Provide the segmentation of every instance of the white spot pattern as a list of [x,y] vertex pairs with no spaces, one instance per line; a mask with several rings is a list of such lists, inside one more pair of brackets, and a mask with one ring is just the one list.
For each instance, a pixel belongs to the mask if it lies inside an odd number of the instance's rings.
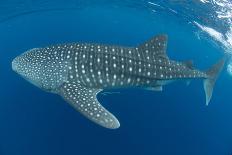
[[78,83],[72,82],[66,82],[62,87],[59,92],[60,95],[66,100],[76,109],[85,116],[96,123],[104,127],[114,129],[119,127],[120,125],[118,121],[115,116],[114,116],[103,107],[101,105],[98,101],[96,97],[97,93],[102,90],[96,89],[90,89],[83,86]]
[[18,57],[11,63],[14,70],[28,79],[34,84],[43,89],[56,93],[60,91],[60,94],[79,111],[87,117],[100,125],[110,128],[117,128],[119,124],[116,118],[110,113],[102,107],[96,98],[96,93],[101,89],[115,87],[140,86],[149,86],[153,84],[157,81],[164,81],[186,78],[207,78],[207,75],[203,72],[191,68],[185,64],[169,60],[165,52],[166,48],[166,37],[162,36],[158,36],[143,44],[137,48],[114,46],[110,46],[94,44],[80,44],[76,43],[72,44],[66,44],[34,49],[30,50]]

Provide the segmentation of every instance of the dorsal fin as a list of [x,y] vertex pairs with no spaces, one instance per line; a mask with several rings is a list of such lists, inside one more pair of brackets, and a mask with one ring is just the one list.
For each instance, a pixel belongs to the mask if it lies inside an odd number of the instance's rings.
[[139,44],[138,50],[142,52],[141,53],[145,54],[147,56],[151,56],[153,59],[159,57],[168,58],[166,54],[167,43],[167,39],[168,39],[167,35],[159,35],[157,36],[156,36],[151,39],[140,45]]
[[186,60],[188,61],[184,61],[183,64],[187,65],[185,66],[188,67],[190,69],[194,69],[193,66],[193,61],[191,60]]

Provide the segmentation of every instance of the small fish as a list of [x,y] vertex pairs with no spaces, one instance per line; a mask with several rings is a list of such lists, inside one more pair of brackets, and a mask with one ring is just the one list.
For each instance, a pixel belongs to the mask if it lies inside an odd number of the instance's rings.
[[217,64],[205,72],[194,69],[191,61],[183,62],[177,62],[169,59],[166,53],[167,43],[167,35],[159,35],[136,47],[127,47],[86,43],[71,43],[32,49],[15,58],[12,63],[12,69],[34,85],[46,91],[58,94],[64,98],[68,103],[85,116],[94,122],[106,128],[115,129],[120,127],[120,124],[116,117],[103,107],[96,98],[96,96],[100,91],[111,88],[138,87],[156,91],[162,91],[162,87],[167,84],[174,81],[179,80],[203,79],[204,83],[204,88],[206,96],[206,105],[208,105],[212,96],[213,88],[218,75],[222,69],[224,64],[224,59],[220,60]]

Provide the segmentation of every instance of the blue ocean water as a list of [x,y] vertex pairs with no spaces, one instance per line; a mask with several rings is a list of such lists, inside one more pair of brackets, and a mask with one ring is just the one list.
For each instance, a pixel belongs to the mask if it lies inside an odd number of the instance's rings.
[[38,0],[34,1],[13,0],[9,2],[5,1],[0,1],[0,84],[0,155],[64,155],[68,154],[89,155],[93,154],[110,155],[128,154],[143,155],[230,155],[232,151],[232,129],[231,78],[226,65],[215,86],[213,97],[209,106],[205,106],[205,97],[201,80],[193,80],[189,86],[182,82],[177,82],[164,87],[164,92],[155,92],[146,90],[128,89],[106,90],[115,93],[104,95],[100,93],[98,97],[102,104],[114,114],[120,121],[121,127],[116,130],[105,129],[89,121],[71,107],[57,95],[47,93],[35,87],[13,72],[11,68],[11,60],[29,48],[42,47],[56,43],[73,42],[94,42],[108,44],[114,44],[126,46],[135,46],[158,34],[169,34],[167,54],[172,59],[182,61],[190,59],[194,61],[194,66],[205,71],[219,59],[226,55],[229,59],[230,53],[230,36],[226,35],[221,38],[215,35],[215,31],[221,34],[229,34],[231,23],[223,18],[216,18],[217,1],[166,1],[168,2],[139,0],[131,1],[87,1],[75,0],[65,1],[61,0],[55,1]]

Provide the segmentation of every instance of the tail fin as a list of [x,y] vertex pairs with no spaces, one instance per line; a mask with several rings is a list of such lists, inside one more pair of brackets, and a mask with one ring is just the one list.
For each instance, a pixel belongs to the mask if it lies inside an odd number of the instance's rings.
[[223,68],[225,61],[224,57],[223,59],[222,59],[216,64],[211,67],[206,73],[208,75],[207,79],[204,80],[204,89],[206,97],[206,105],[208,105],[212,96],[214,85],[216,81],[218,76]]

